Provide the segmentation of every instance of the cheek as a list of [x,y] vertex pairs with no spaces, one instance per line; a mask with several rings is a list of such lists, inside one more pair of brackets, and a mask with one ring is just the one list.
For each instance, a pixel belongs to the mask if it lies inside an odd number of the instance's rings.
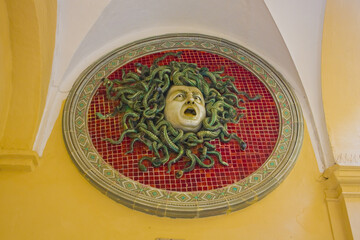
[[180,110],[180,109],[182,105],[182,103],[178,101],[172,101],[167,104],[168,105],[167,107],[173,110]]
[[171,115],[172,116],[168,116],[166,117],[171,118],[177,116],[180,111],[181,107],[182,107],[182,103],[177,101],[167,101],[165,107],[165,113],[169,115]]
[[205,106],[199,104],[198,107],[199,108],[201,117],[204,118],[206,114],[206,111]]

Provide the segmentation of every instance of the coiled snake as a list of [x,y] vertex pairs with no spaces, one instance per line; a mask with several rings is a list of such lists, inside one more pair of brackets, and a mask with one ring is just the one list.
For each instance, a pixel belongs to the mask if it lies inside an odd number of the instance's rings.
[[[180,57],[183,52],[169,52],[156,59],[150,67],[136,62],[137,72],[122,72],[122,80],[117,80],[102,79],[106,90],[106,97],[110,100],[119,102],[112,113],[106,114],[96,113],[97,117],[104,119],[122,113],[123,117],[121,123],[124,130],[118,140],[108,138],[104,139],[112,144],[121,144],[126,135],[132,139],[129,153],[133,151],[133,146],[136,141],[142,142],[154,153],[155,157],[144,156],[139,160],[138,164],[140,171],[147,171],[143,161],[149,161],[154,168],[167,164],[168,173],[173,165],[186,156],[189,160],[183,169],[176,172],[176,177],[181,178],[184,173],[192,171],[197,165],[203,168],[213,168],[215,155],[221,165],[229,166],[226,162],[222,160],[221,155],[210,142],[217,138],[223,142],[228,142],[233,139],[237,141],[241,150],[245,150],[247,145],[243,140],[234,133],[228,133],[227,123],[238,123],[243,116],[239,111],[246,109],[240,105],[245,101],[237,96],[242,96],[250,101],[259,100],[261,96],[250,97],[246,92],[240,91],[233,85],[234,78],[223,74],[224,68],[213,73],[206,67],[199,68],[196,64],[183,62],[172,61],[167,65],[160,66],[157,64],[169,56]],[[203,93],[206,106],[206,116],[202,123],[201,129],[197,132],[184,132],[183,130],[174,128],[165,118],[163,112],[165,105],[165,97],[168,90],[173,85],[180,85],[196,87]],[[198,150],[199,156],[194,153],[191,148],[201,145]],[[175,153],[176,157],[170,159],[170,153]]]

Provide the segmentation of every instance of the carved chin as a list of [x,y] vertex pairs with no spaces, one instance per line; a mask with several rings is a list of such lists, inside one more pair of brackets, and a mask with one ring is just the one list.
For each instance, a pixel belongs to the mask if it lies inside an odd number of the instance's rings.
[[184,105],[181,109],[178,118],[179,122],[175,124],[179,128],[185,131],[190,131],[194,132],[199,130],[201,127],[200,111],[198,107],[195,105]]
[[197,120],[192,120],[191,118],[185,117],[187,118],[181,118],[179,122],[180,123],[174,124],[177,125],[173,127],[180,129],[181,129],[188,132],[197,132],[201,127],[201,122],[200,122]]

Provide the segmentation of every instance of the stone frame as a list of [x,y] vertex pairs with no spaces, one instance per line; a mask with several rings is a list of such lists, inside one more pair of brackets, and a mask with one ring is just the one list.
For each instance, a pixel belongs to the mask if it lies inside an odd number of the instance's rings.
[[[83,175],[104,194],[130,208],[155,215],[179,218],[191,218],[212,216],[232,212],[245,207],[262,198],[276,187],[286,176],[294,165],[300,150],[303,139],[303,121],[301,109],[295,96],[290,87],[282,76],[266,62],[255,54],[239,45],[217,37],[195,34],[169,34],[137,41],[114,50],[97,61],[86,69],[78,78],[68,96],[63,113],[63,134],[66,145],[72,159]],[[178,192],[159,189],[144,185],[122,175],[102,159],[92,144],[87,129],[87,114],[91,99],[101,83],[101,79],[107,76],[120,67],[142,56],[158,52],[178,49],[191,49],[204,51],[217,54],[236,62],[250,71],[263,83],[270,92],[277,106],[280,123],[279,134],[277,142],[272,153],[263,165],[249,176],[236,183],[215,190],[195,192]]]

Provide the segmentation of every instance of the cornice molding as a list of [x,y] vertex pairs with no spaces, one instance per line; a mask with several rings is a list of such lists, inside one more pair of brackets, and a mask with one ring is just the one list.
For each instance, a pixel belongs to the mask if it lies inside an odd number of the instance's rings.
[[337,180],[339,185],[341,188],[341,194],[346,198],[360,198],[360,166],[341,166],[336,170],[334,171],[334,175]]
[[7,149],[3,149],[1,150],[0,151],[0,170],[15,171],[33,171],[39,164],[39,157],[37,153],[33,151],[27,150]]
[[360,152],[343,152],[341,153],[335,154],[335,157],[336,163],[342,166],[360,166]]
[[340,190],[339,194],[343,193],[344,195],[344,189],[348,190],[352,190],[348,188],[354,187],[351,192],[360,194],[360,188],[358,187],[360,184],[360,166],[346,166],[336,165],[332,167],[327,169],[323,175],[327,180],[327,190],[334,190],[339,191],[339,187],[341,189]]

